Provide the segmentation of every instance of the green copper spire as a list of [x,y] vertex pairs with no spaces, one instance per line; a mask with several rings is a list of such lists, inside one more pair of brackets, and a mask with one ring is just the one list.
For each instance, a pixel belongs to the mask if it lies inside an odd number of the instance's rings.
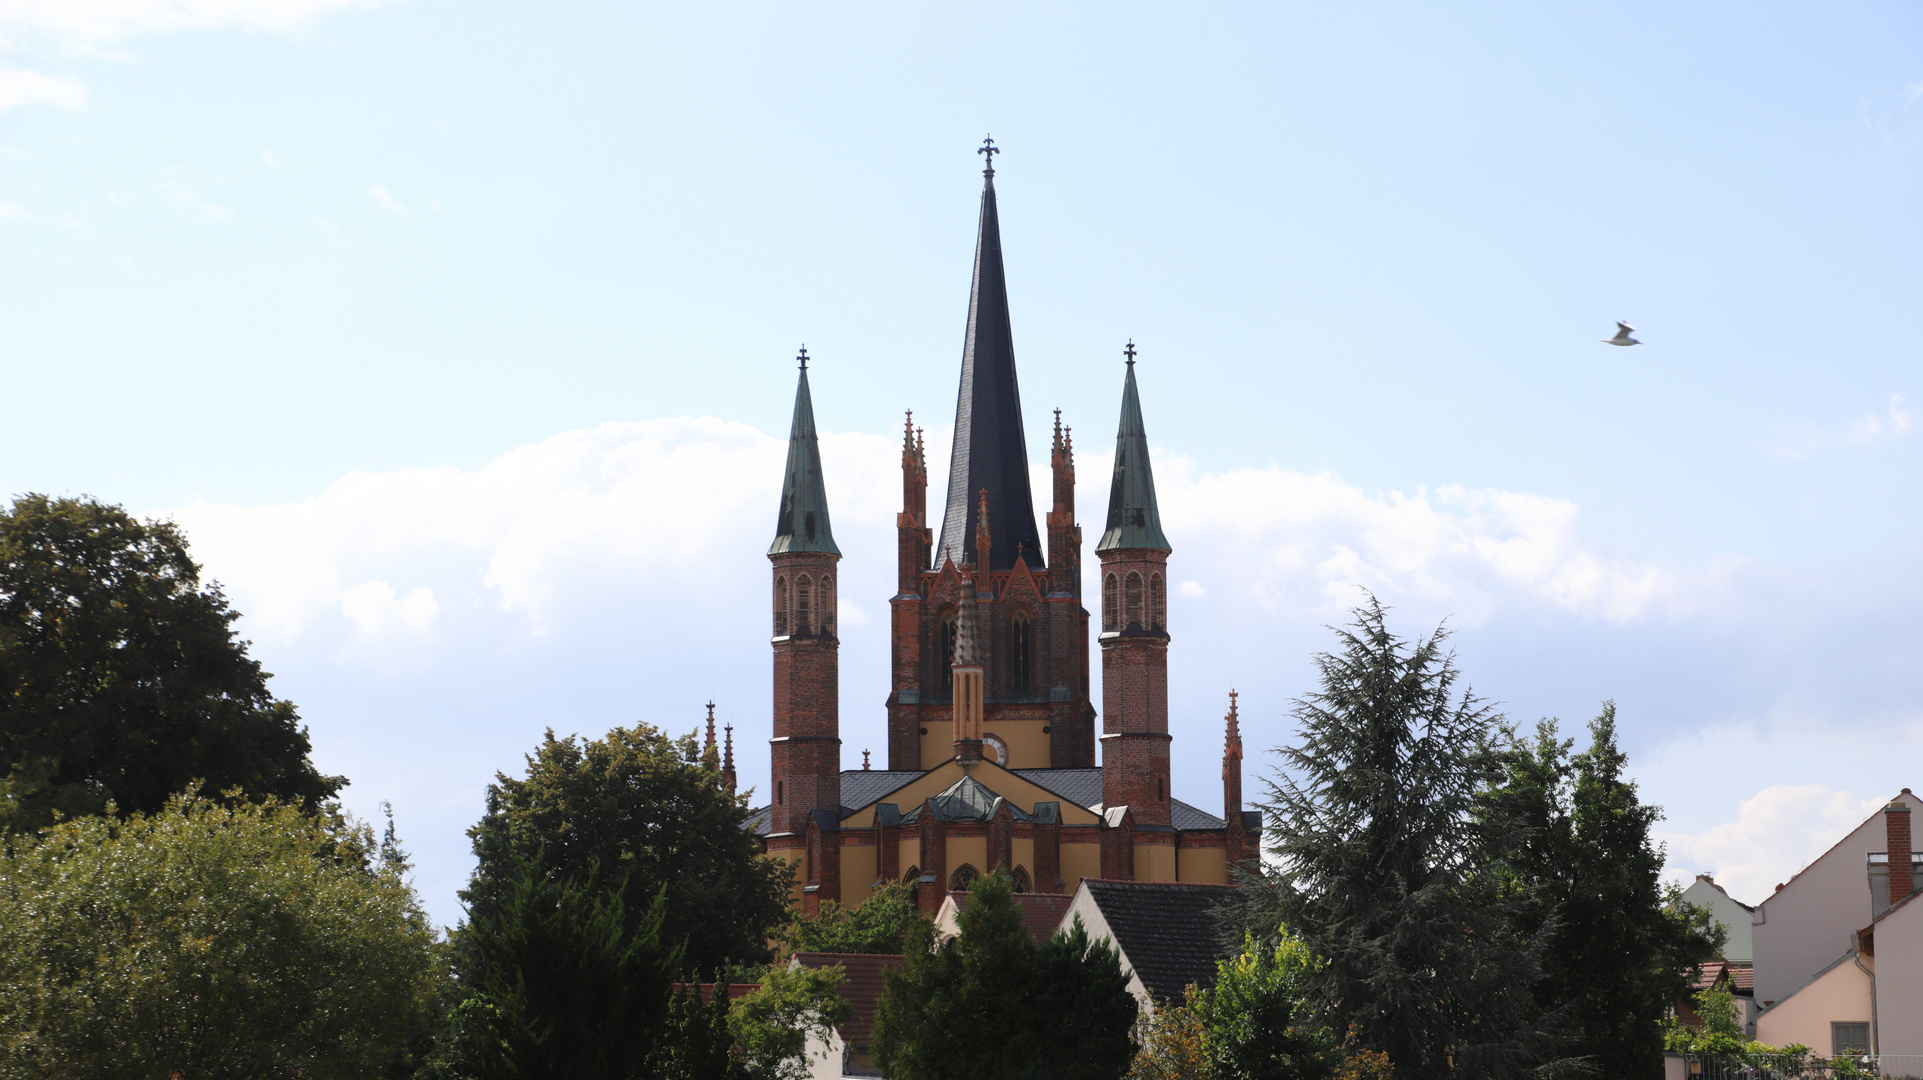
[[790,442],[776,534],[767,554],[816,552],[841,555],[832,537],[811,398],[806,372],[807,354],[804,346],[799,357],[801,367],[791,429]]
[[1134,370],[1135,348],[1131,341],[1124,353],[1128,359],[1106,529],[1096,546],[1096,552],[1120,549],[1172,550],[1161,528],[1159,514]]

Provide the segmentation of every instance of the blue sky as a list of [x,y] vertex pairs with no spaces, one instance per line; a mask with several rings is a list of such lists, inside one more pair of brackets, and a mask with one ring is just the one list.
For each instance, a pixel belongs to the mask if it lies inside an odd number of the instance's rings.
[[[1177,794],[1211,805],[1223,697],[1239,686],[1257,746],[1288,738],[1287,706],[1359,583],[1385,597],[1411,634],[1448,617],[1469,678],[1521,722],[1552,713],[1575,725],[1613,696],[1646,795],[1668,807],[1673,872],[1713,871],[1752,901],[1901,785],[1919,744],[1923,531],[1914,418],[1923,218],[1923,16],[1914,5],[1339,5],[832,7],[231,0],[0,0],[0,490],[85,493],[179,520],[244,611],[255,650],[311,724],[321,765],[352,777],[351,807],[394,801],[435,915],[450,921],[483,786],[552,727],[592,734],[637,718],[686,729],[711,695],[738,728],[746,777],[764,784],[768,675],[760,606],[796,344],[807,342],[845,566],[843,712],[848,764],[881,744],[896,426],[910,406],[943,439],[952,414],[984,131],[1005,147],[998,183],[1031,448],[1057,405],[1079,435],[1082,521],[1100,521],[1123,342],[1133,336],[1173,543]],[[1639,326],[1640,349],[1601,346],[1617,317]]]

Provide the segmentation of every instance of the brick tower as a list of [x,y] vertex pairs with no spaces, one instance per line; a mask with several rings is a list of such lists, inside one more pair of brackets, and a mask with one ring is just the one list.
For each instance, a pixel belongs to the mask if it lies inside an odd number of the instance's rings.
[[1102,568],[1102,617],[1100,640],[1103,668],[1103,800],[1110,813],[1127,806],[1136,827],[1151,835],[1136,837],[1136,843],[1155,843],[1154,834],[1167,834],[1172,844],[1167,680],[1166,561],[1171,549],[1161,527],[1134,371],[1135,348],[1131,342],[1125,351],[1127,366],[1106,528],[1096,547]]
[[1080,599],[1080,530],[1074,523],[1072,447],[1058,423],[1051,459],[1056,491],[1045,543],[1036,526],[1015,364],[992,161],[997,149],[989,142],[980,149],[987,158],[951,458],[941,531],[933,532],[927,506],[928,475],[920,434],[909,421],[903,442],[903,506],[898,518],[898,587],[891,603],[893,689],[888,700],[888,769],[913,771],[931,768],[956,754],[955,652],[965,591],[975,605],[977,662],[981,691],[980,737],[987,757],[1013,768],[1086,767],[1095,765],[1094,710],[1089,700],[1088,614]]
[[[840,553],[832,535],[803,350],[776,536],[768,551],[773,573],[773,719],[770,755],[772,778],[769,853],[795,861],[810,852],[809,826],[832,831],[837,827],[840,803],[836,573]],[[810,858],[801,880],[811,883],[823,875],[825,858]]]

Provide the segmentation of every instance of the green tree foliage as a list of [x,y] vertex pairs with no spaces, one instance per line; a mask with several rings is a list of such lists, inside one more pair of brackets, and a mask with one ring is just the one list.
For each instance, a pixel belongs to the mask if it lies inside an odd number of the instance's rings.
[[461,999],[454,1011],[451,1041],[452,1074],[479,1080],[623,1080],[654,1076],[655,1055],[670,1057],[685,1047],[679,1039],[666,1037],[674,979],[682,964],[682,950],[661,940],[667,903],[660,896],[636,918],[629,918],[621,892],[601,887],[592,865],[578,880],[547,872],[534,856],[518,860],[514,874],[488,914],[475,916],[460,930],[455,965]]
[[747,1076],[755,1080],[803,1080],[811,1074],[804,1053],[810,1035],[826,1041],[834,1029],[847,1020],[853,1010],[837,991],[846,974],[840,966],[818,969],[778,966],[769,971],[755,990],[736,1003],[729,1017],[736,1053]]
[[1139,1048],[1127,1074],[1127,1080],[1213,1080],[1204,1050],[1204,1030],[1197,1012],[1197,987],[1190,985],[1184,1005],[1165,1003],[1155,1011],[1142,1013],[1138,1018],[1134,1035]]
[[784,917],[790,873],[784,865],[761,854],[746,826],[751,813],[745,799],[728,794],[716,773],[702,767],[693,736],[674,739],[646,724],[614,729],[601,739],[556,738],[551,730],[528,760],[524,778],[498,774],[488,791],[486,816],[468,832],[479,862],[463,897],[476,921],[494,918],[523,861],[536,860],[541,869],[568,881],[583,881],[596,871],[603,886],[622,893],[631,930],[638,929],[656,895],[665,896],[660,933],[664,941],[685,943],[688,968],[715,972],[731,961],[767,961],[767,935]]
[[777,936],[789,952],[807,951],[901,955],[905,937],[911,926],[922,920],[916,908],[913,888],[901,883],[889,883],[852,908],[831,900],[823,902],[816,917],[809,920],[794,912],[789,923]]
[[879,1064],[887,1075],[904,1080],[961,1080],[978,1077],[1044,1080],[1116,1080],[1127,1071],[1136,1048],[1131,1033],[1139,1012],[1116,952],[1107,942],[1091,942],[1079,922],[1038,946],[1023,927],[1008,882],[999,873],[977,880],[959,917],[959,936],[936,946],[933,927],[918,920],[910,927],[903,969],[887,972],[874,1035]]
[[137,520],[114,505],[29,494],[0,513],[0,770],[11,775],[6,811],[14,829],[36,827],[61,814],[97,813],[112,801],[122,813],[160,811],[170,796],[198,780],[202,794],[238,789],[250,797],[279,799],[311,809],[337,792],[344,780],[318,774],[308,757],[311,745],[292,704],[269,694],[266,675],[231,629],[237,617],[216,585],[203,586],[182,534],[172,523]]
[[1499,760],[1490,745],[1500,719],[1492,707],[1463,690],[1443,630],[1409,642],[1388,631],[1384,609],[1372,596],[1338,634],[1338,651],[1317,656],[1320,688],[1296,702],[1299,742],[1280,751],[1285,771],[1269,785],[1265,835],[1276,866],[1247,880],[1236,921],[1243,930],[1264,935],[1286,924],[1327,964],[1309,979],[1318,1023],[1353,1033],[1360,1047],[1389,1054],[1400,1077],[1517,1077],[1548,1061],[1553,1051],[1532,992],[1541,979],[1542,935],[1522,938],[1512,927],[1520,901],[1500,894],[1495,871],[1514,836],[1476,816],[1477,795],[1499,776]]
[[[1811,1047],[1799,1044],[1777,1047],[1747,1038],[1742,1028],[1740,1012],[1728,982],[1720,982],[1693,993],[1691,1000],[1700,1022],[1692,1027],[1673,1014],[1661,1021],[1663,1049],[1676,1053],[1742,1059],[1767,1058],[1776,1060],[1758,1063],[1781,1067],[1783,1055],[1802,1061],[1812,1055]],[[1860,1075],[1844,1058],[1830,1076]],[[1801,1075],[1801,1069],[1791,1068],[1788,1074]]]
[[1661,809],[1640,802],[1634,785],[1622,776],[1627,760],[1616,744],[1614,702],[1607,702],[1590,727],[1589,749],[1572,755],[1573,740],[1560,739],[1553,719],[1540,722],[1533,742],[1515,738],[1504,756],[1505,776],[1486,798],[1484,816],[1520,824],[1521,843],[1510,853],[1507,866],[1513,892],[1527,901],[1517,920],[1527,933],[1554,926],[1538,996],[1545,1009],[1565,1009],[1574,1041],[1567,1052],[1589,1058],[1607,1077],[1659,1077],[1663,1047],[1662,1021],[1672,1004],[1689,992],[1689,972],[1721,951],[1723,932],[1702,909],[1680,903],[1675,889],[1659,882],[1664,855],[1650,835]]
[[670,1000],[667,1021],[652,1057],[652,1076],[665,1080],[747,1080],[747,1073],[738,1062],[739,1054],[735,1048],[732,1005],[726,983],[717,979],[708,1002],[702,1002],[699,984],[691,982],[680,985]]
[[1305,1001],[1324,963],[1284,928],[1271,948],[1247,936],[1240,955],[1218,962],[1216,983],[1211,989],[1193,994],[1190,1005],[1203,1031],[1203,1052],[1213,1080],[1326,1080],[1334,1075],[1340,1060],[1325,1029],[1316,1025]]
[[222,803],[182,795],[149,816],[79,818],[7,842],[0,866],[0,1076],[162,1080],[173,1077],[250,1079],[394,1076],[427,1028],[440,970],[436,938],[397,866],[374,858],[375,839],[367,827],[322,819],[281,804]]

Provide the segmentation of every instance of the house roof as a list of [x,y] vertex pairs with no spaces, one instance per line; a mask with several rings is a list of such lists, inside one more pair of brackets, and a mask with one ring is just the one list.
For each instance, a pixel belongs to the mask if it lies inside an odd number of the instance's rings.
[[902,825],[917,823],[923,811],[932,805],[939,821],[986,821],[994,819],[1000,808],[1007,805],[1016,821],[1029,822],[1035,820],[1031,814],[1018,808],[970,776],[964,776],[957,782],[901,817]]
[[846,975],[837,990],[851,1007],[851,1017],[838,1029],[845,1043],[860,1048],[869,1047],[878,1004],[882,991],[885,971],[902,968],[906,960],[900,955],[797,952],[791,958],[793,963],[813,969],[843,966]]
[[1152,997],[1158,1000],[1181,1000],[1188,985],[1213,986],[1217,960],[1229,955],[1222,942],[1216,910],[1236,897],[1236,886],[1189,883],[1138,882],[1085,879],[1082,884],[1108,924],[1113,939]]
[[[1069,894],[1037,893],[1017,893],[1012,896],[1020,910],[1022,925],[1037,942],[1044,942],[1051,938],[1073,901],[1073,896]],[[966,906],[969,895],[966,891],[949,891],[948,898],[955,906],[957,913]]]
[[1882,815],[1889,804],[1901,801],[1917,800],[1917,796],[1906,786],[1898,794],[1883,802],[1873,813],[1857,826],[1847,831],[1835,842],[1820,855],[1806,864],[1786,882],[1779,884],[1773,893],[1759,902],[1758,907],[1769,903],[1775,895],[1798,880],[1811,868],[1842,847],[1856,831]]
[[1736,964],[1719,958],[1709,961],[1697,969],[1694,988],[1699,991],[1712,987],[1727,978],[1733,990],[1740,992],[1754,991],[1754,968],[1748,964]]

